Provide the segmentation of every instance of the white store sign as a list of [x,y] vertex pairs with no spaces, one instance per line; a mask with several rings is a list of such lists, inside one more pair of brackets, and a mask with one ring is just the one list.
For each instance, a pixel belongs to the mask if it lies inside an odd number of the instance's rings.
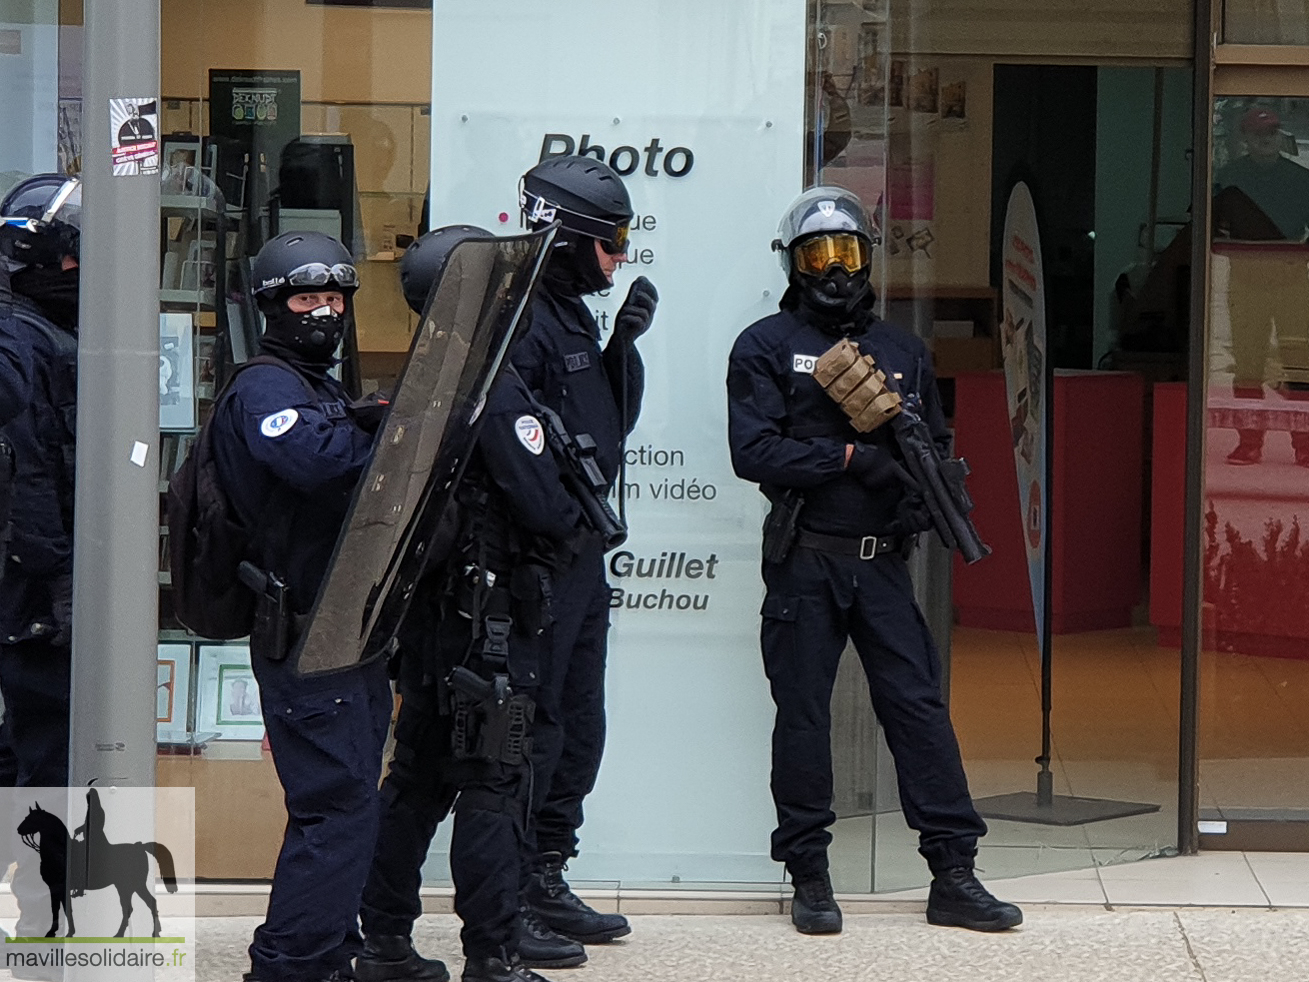
[[622,591],[612,612],[607,701],[610,733],[598,788],[588,800],[581,855],[572,868],[579,879],[777,880],[780,870],[768,858],[768,837],[775,820],[768,784],[773,709],[759,656],[759,540],[765,500],[731,472],[726,435],[725,367],[732,342],[747,324],[774,311],[785,281],[770,247],[781,213],[802,187],[805,0],[707,4],[700,0],[475,0],[437,0],[434,14],[431,225],[467,222],[507,234],[518,231],[518,177],[546,154],[590,153],[624,174],[637,213],[629,256],[611,295],[590,298],[604,333],[635,276],[647,275],[662,297],[653,327],[640,343],[648,374],[640,424],[629,441],[626,478],[630,540],[609,558],[611,583]]

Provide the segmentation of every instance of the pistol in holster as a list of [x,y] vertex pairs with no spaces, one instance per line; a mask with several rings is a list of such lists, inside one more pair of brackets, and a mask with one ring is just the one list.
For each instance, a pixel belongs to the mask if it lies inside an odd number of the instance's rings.
[[248,561],[243,561],[238,568],[238,578],[256,594],[254,623],[251,632],[251,649],[272,661],[282,661],[289,652],[289,639],[292,616],[289,593],[286,583],[274,573],[260,569]]
[[798,519],[804,502],[803,493],[794,489],[789,489],[774,501],[763,527],[762,553],[765,562],[777,564],[785,561],[794,546],[798,533]]
[[453,703],[453,754],[456,760],[470,760],[520,765],[531,759],[531,728],[534,717],[535,703],[529,695],[513,692],[507,673],[499,672],[487,678],[462,665],[452,670],[446,681]]

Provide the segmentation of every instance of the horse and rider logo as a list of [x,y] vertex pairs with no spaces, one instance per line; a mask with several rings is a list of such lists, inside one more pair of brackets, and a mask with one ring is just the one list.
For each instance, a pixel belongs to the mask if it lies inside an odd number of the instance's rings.
[[105,834],[105,815],[96,788],[87,792],[87,810],[85,822],[71,835],[57,814],[32,805],[16,829],[22,841],[39,854],[39,873],[50,892],[52,923],[44,937],[55,938],[59,924],[59,909],[63,908],[67,923],[66,937],[76,936],[71,900],[89,891],[113,887],[118,893],[123,918],[114,937],[124,937],[132,914],[133,896],[139,896],[153,916],[153,937],[160,937],[161,926],[156,902],[151,889],[149,856],[154,856],[167,891],[172,894],[178,890],[172,853],[160,842],[110,843]]

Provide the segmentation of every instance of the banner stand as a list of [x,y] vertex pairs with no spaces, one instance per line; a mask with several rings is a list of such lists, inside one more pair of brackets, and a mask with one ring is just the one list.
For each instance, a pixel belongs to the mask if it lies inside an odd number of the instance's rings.
[[1051,715],[1053,703],[1053,544],[1050,526],[1054,468],[1054,368],[1048,349],[1044,297],[1045,290],[1037,216],[1031,191],[1025,181],[1014,182],[1007,209],[1002,250],[1004,316],[1002,334],[1009,416],[1012,426],[1015,458],[1037,632],[1041,646],[1042,743],[1035,792],[1014,792],[975,800],[976,811],[985,818],[1058,826],[1073,826],[1155,812],[1161,808],[1155,804],[1053,794]]

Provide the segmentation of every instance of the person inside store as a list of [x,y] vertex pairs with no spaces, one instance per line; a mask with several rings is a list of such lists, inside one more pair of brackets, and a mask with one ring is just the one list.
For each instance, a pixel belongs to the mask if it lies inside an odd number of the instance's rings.
[[[636,278],[616,315],[608,342],[601,348],[601,331],[584,298],[612,288],[617,266],[625,260],[633,208],[623,180],[603,162],[587,156],[548,157],[527,171],[519,184],[523,222],[533,231],[558,220],[561,225],[532,305],[530,328],[511,353],[511,360],[533,395],[559,416],[570,435],[588,434],[596,444],[595,461],[610,488],[618,475],[624,442],[638,419],[644,386],[644,367],[635,343],[650,328],[658,293],[645,277]],[[607,943],[631,933],[625,916],[598,912],[577,897],[563,876],[566,862],[578,854],[578,831],[583,821],[583,802],[596,783],[605,739],[604,683],[611,590],[605,575],[603,542],[593,539],[556,578],[550,640],[542,660],[533,753],[534,779],[533,815],[529,828],[525,902],[552,931],[583,944]]]
[[74,474],[82,187],[80,179],[45,173],[18,183],[0,203],[0,260],[8,273],[9,292],[0,305],[0,481],[0,541],[7,541],[0,580],[0,683],[5,709],[3,731],[15,758],[17,787],[65,787],[68,777],[71,650]]
[[[1281,389],[1292,398],[1309,398],[1309,249],[1302,247],[1309,234],[1309,171],[1281,153],[1286,138],[1280,117],[1270,109],[1256,106],[1248,109],[1240,118],[1239,128],[1245,152],[1216,172],[1213,223],[1215,238],[1238,242],[1225,250],[1229,262],[1228,301],[1234,369],[1233,388],[1236,398],[1263,400],[1266,377],[1271,332],[1276,331],[1281,361]],[[1266,433],[1261,427],[1238,428],[1238,443],[1226,459],[1232,465],[1252,465],[1261,462]],[[1295,464],[1309,468],[1309,432],[1291,432]]]
[[927,909],[928,922],[987,931],[1008,929],[1022,922],[1020,909],[993,898],[973,874],[977,843],[987,828],[973,807],[955,734],[942,694],[939,656],[913,593],[906,559],[918,533],[930,529],[930,515],[885,426],[863,433],[813,376],[815,360],[845,338],[874,359],[881,372],[896,379],[904,399],[916,402],[943,452],[949,443],[928,350],[920,339],[875,317],[869,265],[879,233],[856,195],[838,187],[816,187],[805,192],[785,211],[774,246],[790,282],[777,311],[744,329],[730,353],[727,380],[731,460],[737,476],[757,484],[773,504],[764,544],[761,644],[764,666],[776,707],[770,783],[779,822],[770,842],[772,858],[784,864],[794,887],[791,921],[802,934],[837,934],[843,925],[829,874],[833,790],[830,703],[839,660],[852,639],[867,677],[873,705],[894,758],[902,807],[933,875]]
[[[443,963],[416,953],[411,929],[421,912],[422,871],[438,824],[454,809],[450,862],[465,959],[464,982],[536,982],[542,978],[530,968],[573,967],[588,959],[582,945],[554,934],[519,900],[532,779],[530,745],[488,745],[472,754],[466,721],[477,717],[477,705],[447,682],[461,666],[493,686],[501,676],[513,695],[505,708],[514,711],[509,725],[497,727],[489,716],[482,724],[503,735],[529,733],[550,614],[551,580],[588,538],[579,504],[567,491],[529,395],[516,375],[503,373],[490,390],[475,451],[459,487],[454,515],[438,531],[438,538],[453,537],[451,559],[436,566],[420,581],[400,634],[397,687],[402,699],[395,731],[395,751],[382,788],[382,819],[361,913],[366,945],[356,964],[359,982],[447,979]],[[455,246],[469,239],[492,239],[490,231],[457,224],[428,232],[411,245],[401,260],[401,281],[408,306],[420,316]]]
[[254,931],[247,982],[320,982],[352,976],[352,959],[363,949],[358,927],[359,902],[372,858],[379,813],[378,783],[394,700],[382,660],[333,673],[300,677],[288,658],[319,590],[358,481],[371,457],[376,427],[350,413],[342,385],[330,374],[359,281],[349,253],[338,240],[319,233],[289,231],[270,240],[255,256],[252,286],[266,325],[259,352],[278,361],[243,368],[220,397],[211,420],[213,455],[221,484],[238,518],[251,531],[257,554],[249,558],[265,578],[249,646],[269,747],[283,791],[288,818],[264,922]]

